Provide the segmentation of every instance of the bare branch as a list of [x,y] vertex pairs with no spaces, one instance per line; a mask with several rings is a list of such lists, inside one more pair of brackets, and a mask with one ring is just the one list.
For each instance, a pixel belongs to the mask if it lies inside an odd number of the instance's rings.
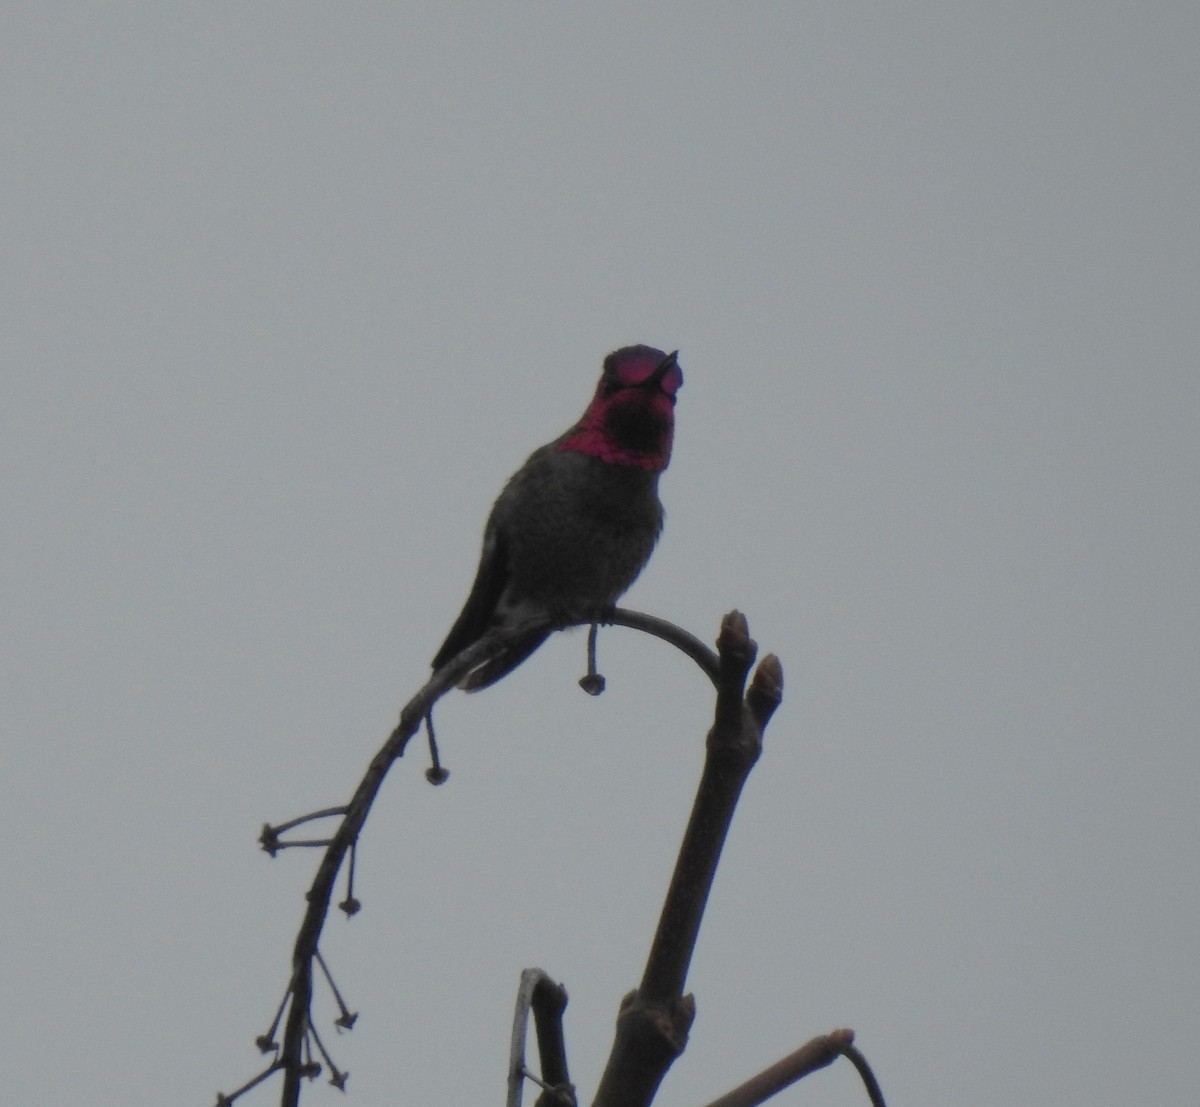
[[807,1075],[831,1064],[842,1052],[843,1046],[853,1041],[853,1030],[836,1030],[828,1035],[819,1036],[711,1103],[706,1107],[756,1107],[786,1087]]
[[757,1107],[779,1092],[802,1078],[831,1064],[839,1055],[847,1057],[858,1071],[866,1087],[872,1107],[886,1107],[881,1090],[866,1060],[854,1045],[854,1032],[849,1029],[838,1029],[814,1039],[724,1095],[706,1105],[706,1107]]
[[483,637],[434,674],[421,691],[403,709],[399,723],[370,764],[345,811],[344,816],[328,846],[306,898],[308,904],[293,950],[293,972],[290,988],[291,997],[279,1061],[284,1073],[281,1107],[297,1107],[304,1066],[303,1049],[309,1035],[313,964],[337,875],[348,851],[355,843],[385,777],[393,762],[403,755],[407,744],[436,700],[455,685],[456,681],[508,636],[495,631]]
[[[723,619],[716,653],[684,629],[656,617],[624,609],[611,609],[599,621],[646,632],[673,645],[692,658],[717,688],[714,722],[707,737],[705,766],[640,986],[622,1001],[615,1042],[593,1107],[648,1107],[672,1062],[684,1050],[696,1008],[683,989],[715,871],[744,783],[762,751],[762,734],[782,699],[783,677],[779,658],[769,654],[746,683],[757,652],[744,616],[735,610]],[[436,784],[447,777],[437,761],[430,714],[438,699],[507,642],[547,627],[534,621],[485,635],[437,671],[401,711],[399,723],[370,763],[349,804],[263,828],[259,843],[271,854],[292,846],[321,845],[327,847],[307,897],[308,905],[294,946],[292,979],[269,1032],[256,1040],[263,1052],[278,1051],[274,1062],[234,1093],[218,1095],[218,1104],[230,1104],[277,1071],[284,1072],[282,1107],[297,1107],[301,1081],[323,1071],[314,1049],[330,1072],[330,1083],[344,1090],[347,1074],[334,1065],[311,1020],[314,962],[320,969],[341,1011],[337,1026],[349,1029],[355,1020],[331,978],[318,946],[336,878],[348,854],[351,868],[344,910],[351,915],[360,907],[353,894],[353,864],[356,842],[388,770],[426,720],[435,767],[426,775]],[[543,1088],[536,1107],[575,1107],[575,1092],[568,1075],[562,1024],[567,993],[541,970],[523,972],[515,1013],[508,1085],[508,1107],[519,1107],[525,1079]],[[707,1107],[755,1107],[792,1083],[844,1055],[858,1070],[874,1107],[884,1107],[883,1095],[850,1030],[837,1030],[814,1039]],[[315,819],[341,815],[341,821],[330,839],[283,842],[279,835]],[[530,1072],[523,1061],[529,1012],[533,1013],[540,1055],[541,1078]],[[596,695],[605,684],[595,667],[595,619],[590,620],[588,674],[580,684]],[[287,1016],[281,1049],[273,1038],[285,1010]]]
[[641,631],[666,641],[694,660],[716,685],[719,662],[715,652],[698,638],[682,628],[664,619],[628,609],[615,608],[605,616],[604,622],[611,625],[618,625]]
[[[538,1101],[539,1107],[575,1107],[574,1089],[569,1080],[562,1027],[562,1016],[567,1003],[567,992],[542,970],[534,968],[522,972],[515,1010],[511,1043],[506,1107],[520,1107],[524,1081],[529,1078],[544,1090]],[[529,1014],[532,1009],[539,1046],[541,1077],[535,1077],[525,1065],[525,1044]]]
[[546,1107],[550,1104],[569,1107],[575,1107],[576,1100],[567,1065],[565,1040],[562,1021],[568,998],[565,988],[544,975],[536,983],[533,995],[533,1014],[539,1049],[539,1060],[544,1086],[543,1095],[539,1097],[537,1107]]
[[725,617],[718,640],[719,662],[710,672],[718,689],[714,723],[707,738],[704,770],[640,986],[623,1001],[618,1017],[616,1038],[593,1107],[644,1107],[651,1102],[670,1064],[684,1050],[694,1013],[693,999],[681,994],[718,862],[742,788],[761,751],[762,731],[781,696],[782,674],[777,658],[767,657],[748,694],[744,686],[757,652],[744,616],[735,610]]
[[[298,1107],[301,1078],[313,1075],[314,1066],[307,1054],[311,1049],[313,1034],[310,1019],[313,988],[313,966],[336,879],[348,854],[353,858],[353,850],[390,766],[404,754],[408,744],[441,696],[454,688],[462,677],[507,643],[546,626],[542,621],[531,621],[521,625],[490,631],[439,669],[401,711],[399,723],[371,761],[350,802],[343,808],[329,808],[274,827],[265,826],[259,841],[271,855],[288,846],[311,845],[326,848],[307,896],[307,907],[293,948],[292,975],[285,1001],[287,1012],[280,1052],[271,1071],[282,1069],[284,1077],[281,1107]],[[665,620],[623,609],[606,612],[604,622],[638,629],[669,642],[693,659],[715,681],[717,673],[717,656],[692,635]],[[330,839],[282,842],[279,835],[312,819],[340,814],[342,818]],[[360,908],[351,884],[342,906],[351,915]],[[436,762],[430,778],[435,783],[445,779],[445,773]]]
[[837,1043],[841,1053],[854,1065],[865,1085],[872,1107],[886,1107],[882,1091],[872,1070],[865,1058],[853,1043],[853,1031],[847,1031],[848,1038]]
[[761,750],[761,737],[743,702],[742,693],[749,668],[754,662],[757,646],[749,637],[745,618],[736,611],[724,619],[719,640],[720,662],[715,720],[707,740],[707,758],[692,813],[639,991],[647,1001],[670,1001],[680,997],[706,903],[729,825],[744,783]]

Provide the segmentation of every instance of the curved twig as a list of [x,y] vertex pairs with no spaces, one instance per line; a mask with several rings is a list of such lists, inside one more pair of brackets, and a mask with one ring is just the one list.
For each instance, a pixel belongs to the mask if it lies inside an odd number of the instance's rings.
[[865,1057],[853,1043],[853,1033],[849,1032],[849,1040],[842,1039],[835,1042],[839,1052],[851,1062],[859,1073],[873,1107],[886,1107],[882,1091],[877,1079]]
[[[371,761],[325,851],[307,896],[307,906],[293,949],[293,971],[289,988],[290,1002],[277,1066],[285,1072],[281,1107],[298,1107],[301,1077],[305,1074],[304,1044],[309,1035],[313,980],[313,965],[336,879],[346,855],[356,842],[391,764],[403,755],[408,744],[439,698],[455,687],[459,680],[504,644],[547,625],[542,621],[530,621],[515,627],[489,632],[433,674],[432,678],[402,708],[398,724]],[[716,685],[718,676],[718,656],[695,636],[668,621],[627,609],[617,608],[605,613],[604,622],[642,631],[670,643],[692,658]],[[594,621],[588,618],[569,625],[581,625]]]
[[[541,1086],[545,1099],[569,1107],[575,1107],[574,1090],[569,1081],[561,1019],[567,1003],[566,990],[541,969],[533,968],[522,971],[515,1009],[510,1052],[506,1107],[520,1107],[524,1082],[528,1079]],[[542,1074],[540,1078],[534,1076],[525,1065],[525,1047],[529,1017],[532,1012],[535,1021]]]
[[706,1107],[756,1107],[795,1082],[829,1065],[848,1049],[853,1051],[853,1030],[840,1029],[813,1039],[737,1087],[709,1103]]
[[675,624],[654,616],[624,608],[614,608],[602,622],[613,625],[618,625],[641,631],[661,639],[673,645],[696,662],[714,684],[718,684],[719,663],[717,654],[699,638]]

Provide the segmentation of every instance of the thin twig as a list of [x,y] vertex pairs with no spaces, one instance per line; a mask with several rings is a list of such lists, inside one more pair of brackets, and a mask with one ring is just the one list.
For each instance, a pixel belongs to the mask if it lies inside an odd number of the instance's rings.
[[484,636],[435,673],[421,690],[403,709],[400,722],[373,759],[346,809],[346,813],[325,852],[307,896],[308,904],[293,950],[292,1000],[286,1022],[280,1060],[284,1073],[284,1085],[281,1098],[281,1107],[298,1107],[303,1065],[302,1059],[312,999],[312,964],[338,872],[349,848],[355,843],[390,767],[400,757],[425,716],[439,697],[454,686],[456,681],[509,636],[503,632],[494,632]]
[[692,659],[716,685],[719,667],[718,655],[699,638],[673,623],[651,615],[623,608],[616,608],[606,614],[604,621],[607,625],[619,625],[649,634],[673,645]]
[[710,1103],[705,1107],[756,1107],[796,1081],[831,1064],[841,1053],[843,1040],[853,1041],[853,1030],[836,1030],[813,1039],[735,1088]]
[[855,1067],[864,1083],[869,1098],[873,1107],[886,1107],[880,1086],[870,1066],[863,1055],[853,1043],[853,1035],[851,1031],[849,1040],[837,1043],[837,1048]]

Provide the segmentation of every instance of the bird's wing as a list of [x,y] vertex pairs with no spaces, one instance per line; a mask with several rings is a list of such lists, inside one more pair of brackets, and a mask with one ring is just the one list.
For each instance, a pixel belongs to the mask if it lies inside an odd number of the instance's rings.
[[432,667],[437,670],[478,639],[489,626],[507,582],[509,574],[507,544],[500,528],[490,521],[485,531],[482,553],[476,577],[464,607],[432,662]]

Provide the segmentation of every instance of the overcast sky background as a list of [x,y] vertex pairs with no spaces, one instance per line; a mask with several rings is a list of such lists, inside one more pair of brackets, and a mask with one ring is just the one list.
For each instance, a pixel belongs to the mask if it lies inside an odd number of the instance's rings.
[[[733,606],[785,665],[786,694],[737,814],[689,979],[699,1017],[658,1102],[700,1105],[817,1033],[852,1025],[894,1105],[1194,1105],[1200,1098],[1200,741],[1200,504],[1200,9],[1193,3],[837,3],[765,4],[7,4],[0,17],[2,304],[2,666],[0,1054],[10,1103],[207,1105],[255,1072],[317,856],[257,852],[259,825],[346,800],[466,596],[488,507],[509,471],[581,414],[606,352],[633,341],[680,349],[684,374],[662,544],[626,601],[710,638]],[[430,789],[413,754],[393,770],[358,855],[362,915],[332,919],[323,949],[360,1022],[351,1035],[324,1034],[351,1075],[347,1101],[319,1083],[305,1103],[500,1103],[518,972],[537,964],[567,984],[569,1057],[585,1100],[595,1091],[620,996],[636,983],[701,763],[711,690],[691,664],[661,643],[617,628],[601,636],[604,697],[583,695],[584,636],[561,635],[495,690],[446,700],[437,714],[451,782]],[[776,1101],[837,1107],[866,1102],[851,1069],[835,1065]],[[245,1101],[276,1102],[278,1082]]]

